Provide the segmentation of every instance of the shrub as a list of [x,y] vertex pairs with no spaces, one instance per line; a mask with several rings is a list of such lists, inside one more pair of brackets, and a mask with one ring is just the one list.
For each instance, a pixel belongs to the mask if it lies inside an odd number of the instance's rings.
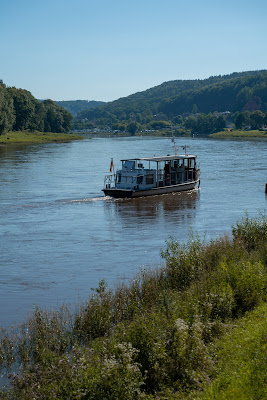
[[222,280],[220,282],[218,278],[214,278],[210,281],[204,281],[194,284],[189,292],[188,296],[190,297],[191,301],[194,300],[195,304],[195,313],[199,315],[202,321],[210,321],[219,320],[224,322],[231,318],[233,310],[235,304],[233,291],[229,283]]
[[164,315],[154,312],[138,316],[129,324],[124,324],[119,326],[115,334],[118,341],[123,339],[131,344],[137,351],[135,361],[140,365],[140,369],[144,378],[145,390],[150,393],[154,393],[163,383],[166,377],[166,365],[167,359],[166,346],[168,335],[168,322]]
[[190,284],[192,282],[198,278],[203,268],[203,263],[202,256],[201,252],[203,244],[200,240],[198,236],[195,239],[190,233],[190,238],[187,245],[185,244],[179,244],[178,241],[174,241],[171,237],[167,242],[167,246],[166,250],[161,252],[161,256],[165,259],[166,266],[163,272],[163,276],[165,280],[167,285],[172,288],[179,289],[187,288]]
[[252,263],[248,261],[240,261],[236,262],[222,263],[220,267],[221,268],[221,272],[220,276],[225,278],[232,288],[235,301],[235,314],[238,315],[250,310],[260,304],[261,300],[266,300],[267,274],[262,263]]
[[28,371],[25,371],[21,378],[15,375],[13,379],[14,389],[12,399],[29,400],[60,399],[77,400],[81,399],[94,400],[104,399],[117,400],[132,400],[142,398],[141,387],[143,385],[141,372],[137,363],[132,361],[137,351],[128,343],[119,343],[113,346],[113,354],[109,354],[107,343],[104,341],[96,341],[92,348],[76,349],[72,352],[71,357],[52,357],[50,363],[45,365],[36,364],[34,368]]
[[232,233],[235,241],[239,241],[243,242],[249,252],[250,251],[255,249],[259,249],[264,244],[266,248],[267,236],[267,216],[264,214],[260,214],[258,218],[250,219],[247,215],[241,219],[241,221],[236,223],[236,227],[232,227]]
[[96,338],[104,336],[109,333],[112,326],[112,318],[113,296],[111,291],[107,290],[107,286],[104,280],[102,280],[89,301],[82,305],[78,311],[75,316],[74,329],[74,334],[78,337],[79,341],[86,343]]

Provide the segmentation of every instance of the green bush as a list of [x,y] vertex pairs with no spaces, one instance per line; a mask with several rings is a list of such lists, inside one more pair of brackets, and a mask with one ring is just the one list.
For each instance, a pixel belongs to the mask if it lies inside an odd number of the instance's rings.
[[112,325],[112,318],[113,296],[111,291],[107,290],[107,286],[104,280],[99,282],[99,286],[89,301],[82,305],[76,314],[75,318],[74,327],[74,334],[84,343],[89,342],[94,339],[104,336],[109,333]]
[[186,244],[180,244],[171,238],[167,242],[167,246],[166,250],[161,252],[161,256],[165,259],[166,266],[163,272],[163,276],[168,286],[179,290],[188,287],[192,281],[197,280],[203,270],[202,248],[203,244],[198,237],[194,238],[191,233],[187,246]]
[[21,378],[17,376],[13,377],[14,390],[13,394],[15,398],[22,400],[60,399],[77,400],[81,399],[94,400],[104,399],[119,400],[132,400],[142,398],[141,388],[143,384],[142,380],[142,376],[137,363],[132,361],[137,351],[128,343],[119,343],[113,346],[113,353],[111,356],[107,347],[105,341],[96,341],[93,347],[82,350],[78,349],[73,351],[70,357],[52,357],[49,364],[36,364],[34,369],[25,372]]
[[258,218],[250,219],[247,215],[241,219],[241,221],[236,223],[236,226],[232,227],[232,232],[234,240],[243,242],[243,243],[249,251],[256,249],[259,249],[263,244],[266,248],[267,236],[267,216],[264,214],[260,214]]
[[232,289],[235,302],[235,313],[236,315],[244,313],[259,305],[262,300],[266,300],[267,274],[262,263],[257,262],[253,263],[246,261],[234,262],[236,263],[231,262],[227,264],[222,263],[220,266],[221,270],[222,270],[220,276],[224,278],[230,285]]
[[123,324],[119,326],[115,334],[117,340],[121,340],[122,338],[131,344],[137,351],[135,361],[140,365],[140,369],[144,378],[145,388],[146,392],[153,393],[164,383],[166,376],[166,365],[167,359],[166,346],[168,335],[168,328],[169,322],[163,315],[155,312],[144,315],[139,315],[130,324]]

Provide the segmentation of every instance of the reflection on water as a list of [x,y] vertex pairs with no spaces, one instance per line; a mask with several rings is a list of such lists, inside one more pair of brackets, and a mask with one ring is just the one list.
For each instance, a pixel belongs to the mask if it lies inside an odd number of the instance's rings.
[[[150,196],[141,198],[116,200],[113,202],[117,216],[128,224],[131,223],[135,225],[141,224],[148,221],[152,225],[157,223],[159,219],[164,219],[172,223],[176,222],[177,223],[182,220],[194,218],[194,210],[196,209],[200,194],[200,190],[194,190],[189,192],[185,192],[154,196]],[[109,208],[112,203],[107,202],[105,207]]]

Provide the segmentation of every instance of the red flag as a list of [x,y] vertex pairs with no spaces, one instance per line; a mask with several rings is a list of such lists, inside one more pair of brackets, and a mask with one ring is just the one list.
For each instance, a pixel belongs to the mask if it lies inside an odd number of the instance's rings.
[[113,157],[111,160],[110,168],[110,172],[111,174],[113,167],[114,169],[113,161]]

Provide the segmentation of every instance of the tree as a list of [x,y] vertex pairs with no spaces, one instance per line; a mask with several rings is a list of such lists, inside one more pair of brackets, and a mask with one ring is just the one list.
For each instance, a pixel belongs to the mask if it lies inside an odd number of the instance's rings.
[[0,81],[0,135],[8,131],[13,129],[13,125],[15,121],[15,113],[14,109],[13,100],[6,88],[4,84]]
[[198,112],[198,108],[196,104],[193,104],[192,111],[193,114],[197,114]]
[[32,120],[31,125],[31,130],[34,131],[34,130],[42,132],[44,131],[44,122],[46,114],[46,111],[43,102],[41,102],[37,101],[35,105],[35,113]]
[[245,110],[251,111],[256,110],[260,110],[262,101],[260,97],[256,96],[255,95],[252,99],[245,104],[244,109]]
[[259,110],[256,110],[250,114],[251,126],[252,129],[261,129],[264,123],[265,114]]
[[56,132],[60,133],[63,132],[67,132],[70,130],[70,126],[72,118],[71,114],[63,108],[59,106],[54,102],[51,100],[45,100],[43,103],[45,108],[46,114],[45,113],[44,124],[44,131],[47,132]]
[[185,120],[184,126],[185,124],[185,128],[190,130],[194,133],[196,131],[197,121],[196,117],[190,116]]
[[35,105],[37,101],[32,95],[31,93],[25,90],[12,87],[7,89],[13,98],[16,119],[13,130],[19,130],[32,129],[31,123],[32,124],[35,113]]
[[176,124],[182,124],[183,123],[183,119],[181,115],[176,115],[178,116],[173,117],[173,122]]
[[237,106],[239,110],[242,110],[245,105],[251,100],[253,96],[253,92],[252,88],[246,86],[242,88],[238,94],[236,99],[237,101]]
[[190,116],[186,119],[185,124],[185,128],[190,130],[192,134],[207,135],[224,129],[226,125],[226,123],[225,119],[221,116],[217,117],[212,114],[211,113],[207,115],[202,113],[195,116]]
[[223,116],[219,116],[217,119],[216,126],[216,131],[219,132],[224,130],[226,126],[226,121],[224,117]]
[[170,123],[167,121],[159,120],[161,121],[155,121],[150,123],[151,128],[156,129],[162,129],[170,127]]
[[134,136],[136,132],[138,127],[136,122],[130,122],[127,127],[127,131],[133,136]]
[[250,113],[247,111],[239,113],[238,113],[234,123],[235,123],[236,130],[237,129],[241,129],[245,126],[250,125]]

